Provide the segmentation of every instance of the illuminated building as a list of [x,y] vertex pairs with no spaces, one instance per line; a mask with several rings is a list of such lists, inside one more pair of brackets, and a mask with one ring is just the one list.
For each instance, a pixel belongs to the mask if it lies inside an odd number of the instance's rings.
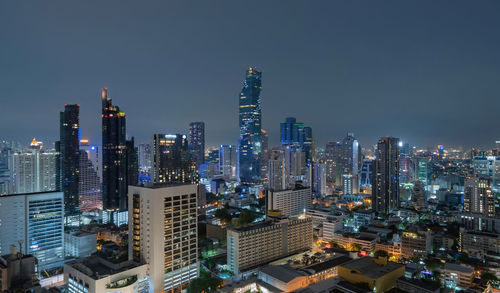
[[500,190],[500,157],[490,156],[477,156],[473,157],[472,164],[475,174],[486,176],[491,179],[491,187],[495,190]]
[[262,158],[261,163],[261,176],[263,180],[267,183],[268,179],[268,164],[270,156],[269,149],[269,138],[268,133],[266,130],[262,130],[261,138],[262,142],[261,154]]
[[98,166],[94,166],[99,163],[95,161],[98,157],[97,153],[97,147],[89,145],[88,141],[82,141],[81,144],[79,168],[79,211],[87,211],[99,209],[102,209],[102,199],[101,180],[98,175]]
[[487,177],[483,176],[474,176],[472,177],[468,177],[465,179],[464,202],[464,212],[469,213],[486,215],[490,217],[495,217],[495,207],[496,195],[492,192],[490,184],[491,180]]
[[239,121],[240,135],[238,143],[239,154],[238,161],[238,173],[239,179],[242,184],[259,184],[261,181],[261,155],[262,141],[261,137],[262,133],[261,118],[261,99],[260,95],[261,89],[261,81],[262,73],[251,67],[246,71],[246,78],[242,89],[239,96]]
[[60,155],[60,159],[57,165],[56,180],[60,189],[64,194],[65,213],[70,215],[76,213],[78,210],[79,198],[78,200],[79,190],[79,167],[80,157],[79,146],[80,138],[79,115],[79,105],[65,105],[65,110],[60,113],[60,141],[56,143],[56,151],[58,151]]
[[32,148],[25,152],[17,152],[12,155],[11,160],[11,193],[26,193],[50,191],[56,191],[56,167],[59,154],[54,152],[47,152],[38,147]]
[[399,139],[391,137],[382,137],[377,144],[376,157],[373,161],[372,180],[372,209],[378,212],[389,213],[399,206]]
[[349,174],[355,176],[357,176],[360,170],[361,160],[361,155],[360,146],[358,142],[353,133],[347,133],[346,137],[342,140],[340,145],[341,149],[341,156],[339,161],[340,169],[341,174],[338,176],[342,176],[345,174]]
[[64,228],[63,224],[64,220],[64,196],[62,192],[43,192],[39,193],[30,193],[0,196],[0,256],[9,252],[11,244],[19,247],[19,241],[22,241],[20,252],[24,254],[31,254],[37,258],[40,270],[54,268],[62,265],[64,258]]
[[357,175],[348,174],[344,174],[343,176],[342,185],[343,194],[345,195],[349,195],[358,194],[359,192],[359,180]]
[[372,168],[373,164],[371,159],[364,159],[362,165],[360,175],[360,186],[365,187],[372,187]]
[[423,185],[424,187],[428,185],[430,183],[430,179],[429,179],[431,171],[430,161],[428,158],[422,157],[417,157],[415,160],[415,172],[416,177],[415,179],[420,181]]
[[65,231],[64,238],[64,250],[65,256],[72,256],[77,258],[89,256],[97,251],[97,233],[91,233],[83,231]]
[[432,233],[429,229],[425,231],[419,231],[413,232],[407,231],[402,233],[401,240],[401,253],[403,257],[410,258],[415,256],[419,256],[424,257],[431,252],[432,238]]
[[312,185],[313,193],[317,194],[318,195],[326,195],[326,164],[319,162],[314,162],[312,166],[313,170],[312,171]]
[[204,154],[205,150],[205,126],[204,122],[193,122],[189,124],[189,135],[188,144],[193,156],[196,163],[197,168],[199,168],[201,164],[205,162]]
[[325,149],[325,161],[327,169],[327,183],[337,183],[336,175],[338,174],[341,175],[340,168],[341,146],[339,142],[327,142]]
[[194,183],[198,182],[198,174],[196,168],[196,164],[188,148],[188,143],[186,135],[178,134],[154,134],[151,143],[153,155],[153,181],[156,183]]
[[413,188],[411,197],[411,201],[414,208],[418,211],[422,211],[426,210],[426,202],[423,185],[420,181],[416,181]]
[[126,131],[126,117],[124,112],[120,111],[119,107],[113,105],[112,100],[108,98],[107,89],[103,87],[102,92],[102,167],[103,181],[102,192],[103,208],[107,210],[127,210],[127,168]]
[[229,270],[236,274],[255,267],[289,255],[307,250],[311,248],[313,243],[313,237],[312,218],[307,216],[300,217],[280,218],[269,220],[265,222],[239,227],[227,227],[227,263]]
[[474,278],[474,269],[471,267],[455,264],[449,263],[445,263],[444,268],[444,282],[447,287],[456,288],[456,287],[463,288],[468,288],[472,286]]
[[276,191],[283,190],[287,188],[287,176],[285,168],[285,164],[284,151],[280,149],[273,149],[270,153],[270,157],[268,163],[268,189]]
[[292,117],[287,117],[284,122],[281,122],[280,127],[280,138],[281,146],[284,147],[288,146],[301,149],[305,154],[306,158],[306,162],[310,162],[312,159],[312,153],[311,153],[313,146],[312,128],[301,123],[296,121],[296,118]]
[[229,182],[237,179],[236,169],[237,167],[237,162],[236,149],[231,145],[221,145],[219,148],[219,170],[223,177],[225,181]]
[[287,216],[298,216],[307,212],[312,206],[312,194],[310,188],[295,188],[297,189],[283,190],[278,191],[266,190],[267,210],[280,210],[282,215]]
[[197,208],[198,186],[194,184],[152,184],[146,187],[134,186],[129,188],[129,238],[129,257],[138,262],[146,262],[149,266],[147,273],[150,277],[154,288],[154,292],[179,292],[185,289],[190,281],[198,277],[199,273],[198,251]]
[[138,161],[139,169],[142,170],[150,170],[152,167],[151,157],[152,157],[151,149],[151,145],[147,143],[140,143],[138,147],[138,152],[139,156]]

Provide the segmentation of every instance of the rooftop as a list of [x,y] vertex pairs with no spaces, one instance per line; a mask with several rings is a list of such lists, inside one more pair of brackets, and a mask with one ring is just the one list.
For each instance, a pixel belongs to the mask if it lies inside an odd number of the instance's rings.
[[426,290],[433,291],[434,291],[440,288],[439,287],[432,284],[431,283],[420,280],[414,279],[410,279],[403,277],[401,277],[396,281],[401,282],[406,282],[412,284],[412,285],[420,287]]
[[459,265],[450,263],[446,263],[444,268],[446,269],[444,270],[451,270],[463,272],[468,273],[473,273],[473,269],[469,267]]
[[269,265],[260,269],[261,272],[281,281],[287,283],[298,277],[302,277],[307,275],[306,273],[296,270],[286,265],[275,266]]
[[65,263],[65,266],[68,266],[96,280],[134,268],[143,265],[142,263],[138,263],[133,261],[124,261],[120,263],[115,264],[102,258],[94,255],[89,257],[76,259],[76,260]]
[[324,271],[337,266],[345,263],[351,260],[351,258],[347,256],[343,255],[339,255],[341,256],[336,256],[324,261],[320,263],[314,264],[310,266],[302,268],[302,270],[312,271],[314,274],[320,272]]
[[348,269],[355,270],[359,271],[362,275],[373,279],[377,279],[387,274],[404,266],[405,265],[388,261],[386,265],[380,265],[375,262],[374,258],[368,257],[359,258],[343,264],[341,266]]

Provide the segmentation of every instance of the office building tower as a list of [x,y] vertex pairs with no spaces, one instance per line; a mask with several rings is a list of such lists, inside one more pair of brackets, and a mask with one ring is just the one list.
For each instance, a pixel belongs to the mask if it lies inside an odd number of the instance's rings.
[[244,271],[296,253],[311,249],[313,242],[313,235],[312,218],[308,216],[287,217],[269,219],[265,222],[241,227],[227,227],[227,263],[229,270],[236,275]]
[[239,96],[239,119],[240,135],[238,143],[238,173],[239,179],[242,184],[259,184],[261,181],[261,155],[262,142],[261,137],[262,133],[261,118],[261,99],[260,95],[261,89],[261,81],[262,73],[250,67],[246,73],[246,78],[242,89]]
[[148,187],[133,186],[129,190],[129,233],[131,241],[129,241],[129,257],[138,262],[146,262],[149,266],[148,273],[154,287],[154,292],[179,292],[185,289],[190,281],[198,277],[199,273],[198,251],[197,210],[197,202],[198,186],[194,184],[180,184],[176,185],[156,184]]
[[412,150],[409,145],[408,143],[400,143],[400,172],[399,170],[400,176],[400,182],[403,183],[409,183],[413,181],[414,174],[414,170],[413,169],[414,165],[412,162],[413,155]]
[[285,176],[286,184],[287,188],[294,188],[296,181],[303,181],[307,178],[309,166],[306,161],[306,156],[305,152],[301,149],[296,147],[287,146],[283,148],[284,160],[285,172]]
[[152,164],[151,159],[152,158],[151,145],[147,143],[141,143],[138,148],[139,158],[139,169],[143,171],[148,171],[152,168]]
[[312,178],[311,182],[312,182],[313,193],[317,195],[326,195],[326,164],[325,164],[321,162],[314,162],[312,166]]
[[204,122],[193,122],[189,124],[189,133],[188,144],[191,151],[194,159],[196,163],[198,169],[205,161],[204,154],[205,156],[205,126]]
[[9,252],[11,245],[21,246],[20,252],[24,254],[30,254],[34,256],[38,259],[39,271],[56,267],[61,266],[64,259],[64,253],[63,249],[64,243],[63,228],[64,218],[64,196],[62,192],[44,192],[40,193],[28,193],[24,194],[8,195],[0,197],[0,256]]
[[194,183],[198,181],[198,174],[196,168],[196,163],[188,148],[188,143],[186,135],[178,134],[154,134],[151,143],[153,155],[153,181],[156,183]]
[[126,131],[126,117],[124,112],[112,104],[112,100],[108,97],[106,88],[103,88],[101,96],[102,100],[102,192],[103,208],[107,210],[127,210],[127,168]]
[[102,182],[102,156],[101,147],[95,144],[91,144],[89,140],[87,139],[81,139],[80,142],[80,150],[82,150],[86,152],[89,159],[92,165],[94,170],[95,170],[100,181]]
[[372,186],[372,210],[383,213],[389,213],[399,206],[399,139],[391,137],[382,137],[377,144],[376,157],[373,161]]
[[77,257],[75,258],[87,257],[91,255],[97,251],[97,233],[92,233],[84,231],[78,230],[72,231],[65,231],[64,236],[64,252],[66,257]]
[[4,144],[0,142],[0,195],[8,194],[11,193],[10,189],[11,182],[11,178],[10,171],[9,167],[11,159],[11,152],[12,152],[10,148]]
[[266,190],[267,211],[275,211],[279,210],[283,216],[298,216],[302,214],[306,214],[307,211],[312,208],[312,195],[311,188],[307,187],[307,188],[302,187],[293,189],[276,191],[272,190]]
[[57,165],[57,179],[59,183],[60,190],[64,193],[65,209],[65,214],[74,214],[78,211],[79,195],[79,167],[80,157],[79,146],[80,138],[79,115],[79,105],[65,105],[65,110],[60,113],[60,140],[57,145],[60,159]]
[[307,126],[300,122],[296,122],[296,118],[292,117],[287,117],[284,122],[281,122],[280,127],[280,137],[281,146],[289,146],[301,149],[305,154],[306,158],[306,162],[311,162],[312,158],[313,141],[312,132],[312,128]]
[[222,175],[224,180],[228,182],[236,180],[237,178],[236,170],[237,166],[237,160],[236,149],[231,145],[221,145],[219,148],[219,170]]
[[488,177],[484,176],[479,176],[466,177],[464,186],[465,187],[464,194],[464,212],[468,213],[481,214],[491,217],[495,217],[495,210],[496,198],[495,193],[492,192],[490,185],[491,181]]
[[270,153],[270,158],[268,164],[268,184],[267,186],[269,190],[278,191],[287,189],[287,177],[285,165],[285,154],[284,150],[280,149],[273,149]]

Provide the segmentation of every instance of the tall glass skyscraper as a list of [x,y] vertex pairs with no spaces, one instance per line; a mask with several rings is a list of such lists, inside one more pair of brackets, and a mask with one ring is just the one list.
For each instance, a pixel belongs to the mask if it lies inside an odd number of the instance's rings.
[[64,193],[65,213],[68,214],[73,214],[78,211],[79,197],[79,165],[80,159],[79,144],[80,140],[79,113],[79,105],[65,105],[65,110],[60,113],[60,141],[56,145],[56,149],[60,154],[60,159],[56,167],[57,184]]
[[239,118],[240,136],[239,141],[238,172],[241,184],[257,184],[261,182],[261,155],[262,141],[261,137],[262,133],[261,120],[261,100],[260,96],[261,88],[261,79],[262,73],[250,67],[247,71],[244,84],[239,96]]
[[399,206],[399,139],[391,137],[382,137],[377,144],[376,157],[373,161],[372,182],[372,209],[377,212],[388,213]]
[[119,107],[113,105],[112,100],[108,98],[106,87],[102,91],[102,165],[103,187],[102,191],[103,203],[103,208],[107,210],[127,210],[127,175],[126,126],[126,117],[124,112],[120,111]]
[[189,124],[189,135],[188,144],[191,151],[195,159],[197,168],[205,162],[204,156],[205,148],[205,126],[204,122],[193,122]]

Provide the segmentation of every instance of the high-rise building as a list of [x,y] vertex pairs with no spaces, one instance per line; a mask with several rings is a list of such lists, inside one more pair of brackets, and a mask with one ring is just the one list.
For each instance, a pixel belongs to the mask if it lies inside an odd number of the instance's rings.
[[313,233],[312,218],[308,216],[302,216],[300,217],[284,217],[276,219],[270,219],[265,222],[241,227],[229,227],[227,230],[227,263],[229,270],[236,274],[249,269],[295,253],[301,252],[310,249],[313,243]]
[[82,148],[80,152],[79,179],[79,211],[89,211],[93,210],[102,209],[102,196],[101,181],[99,177],[95,167],[92,161],[91,154],[91,150],[86,150],[88,149],[88,142],[82,144]]
[[204,122],[193,122],[189,124],[189,133],[188,144],[193,156],[196,163],[197,168],[199,168],[201,164],[205,162],[204,156],[205,152],[205,126]]
[[102,100],[102,178],[103,185],[102,188],[103,208],[107,210],[127,210],[127,175],[126,124],[126,117],[124,112],[112,104],[112,100],[108,98],[107,89],[103,87],[101,96]]
[[238,171],[239,179],[242,184],[257,184],[261,182],[261,155],[262,141],[261,137],[262,133],[261,118],[261,99],[260,95],[261,89],[261,81],[262,73],[250,67],[246,73],[246,78],[242,89],[239,96],[239,120],[240,134],[238,146],[239,153],[238,158]]
[[156,183],[194,183],[198,182],[198,175],[194,159],[188,148],[188,143],[186,135],[178,134],[154,134],[151,143],[153,155],[153,181]]
[[400,176],[400,182],[404,183],[408,183],[413,181],[414,173],[414,164],[412,163],[413,155],[412,150],[409,145],[408,143],[404,143],[404,144],[400,142],[400,172],[399,170]]
[[399,139],[391,137],[382,137],[377,144],[376,157],[373,161],[372,180],[372,209],[377,212],[388,213],[399,206]]
[[79,195],[79,182],[79,167],[80,157],[79,146],[80,138],[79,115],[79,105],[65,105],[65,110],[60,113],[60,141],[55,145],[57,146],[56,151],[58,151],[60,155],[60,159],[57,165],[56,179],[59,183],[60,190],[64,193],[65,209],[65,214],[73,214],[78,211]]
[[138,148],[139,158],[139,169],[143,171],[147,171],[151,169],[152,167],[152,162],[151,160],[152,156],[151,149],[151,145],[147,143],[141,143]]
[[337,174],[342,175],[342,173],[340,170],[340,161],[341,155],[342,150],[340,142],[328,142],[325,148],[325,160],[327,171],[327,183],[336,183],[340,182],[340,177],[338,181],[336,178]]
[[311,188],[305,188],[300,188],[285,190],[276,191],[270,190],[266,190],[267,211],[277,210],[281,211],[281,215],[288,216],[298,216],[302,214],[306,214],[307,211],[312,208],[312,195]]
[[42,152],[39,150],[32,149],[22,153],[14,153],[12,156],[11,186],[10,193],[26,193],[50,191],[56,191],[56,162],[58,158],[58,154],[54,152]]
[[477,156],[472,158],[472,166],[475,174],[486,176],[491,179],[491,186],[494,191],[500,190],[500,157],[490,156]]
[[367,187],[372,187],[372,168],[373,164],[371,159],[364,159],[362,165],[360,175],[360,186]]
[[308,170],[311,166],[306,163],[306,156],[305,152],[301,149],[297,147],[286,146],[283,147],[285,174],[285,183],[288,188],[294,188],[296,181],[304,181],[308,175]]
[[268,164],[268,186],[267,184],[268,189],[276,191],[283,190],[287,189],[287,178],[285,164],[284,150],[280,149],[273,149],[270,153],[270,158]]
[[127,184],[130,185],[137,185],[138,183],[139,175],[138,170],[139,172],[138,161],[138,149],[139,148],[135,147],[134,141],[134,137],[133,136],[130,140],[126,140],[126,155],[127,177]]
[[465,179],[464,190],[464,212],[468,213],[481,214],[491,217],[495,217],[495,208],[496,198],[495,193],[492,192],[490,184],[491,180],[485,176],[479,176],[474,176],[468,177]]
[[313,193],[317,194],[318,195],[326,195],[326,164],[325,164],[321,162],[315,162],[312,166],[312,178],[311,182],[312,182]]
[[312,158],[313,139],[312,134],[312,128],[301,123],[296,121],[296,118],[292,117],[287,117],[284,122],[281,122],[280,127],[280,141],[282,146],[289,146],[301,149],[305,154],[306,158],[306,162],[311,162]]
[[431,164],[429,159],[425,157],[416,157],[415,160],[415,179],[419,181],[423,184],[424,187],[428,185],[430,182],[429,178],[431,173]]
[[64,258],[64,225],[64,197],[62,192],[43,192],[39,193],[30,193],[0,196],[0,256],[8,253],[12,244],[17,247],[21,246],[20,252],[24,254],[31,254],[38,259],[39,270],[54,268],[62,265]]
[[359,192],[359,179],[357,175],[348,174],[344,174],[343,177],[342,186],[343,194],[345,195],[349,195],[358,194]]
[[153,184],[148,187],[132,186],[129,191],[129,234],[131,239],[129,243],[129,257],[137,262],[145,262],[149,264],[148,274],[154,287],[154,292],[179,292],[185,289],[190,281],[198,277],[199,273],[198,250],[197,211],[197,202],[198,186],[194,184],[180,184],[176,185],[158,184]]
[[347,174],[358,175],[361,165],[361,158],[362,158],[359,144],[353,133],[347,133],[346,137],[341,141],[341,149],[340,166],[342,175]]
[[237,167],[237,162],[236,149],[231,145],[221,145],[219,148],[219,171],[223,176],[224,180],[229,182],[237,179],[236,169]]
[[267,183],[268,179],[268,163],[270,155],[269,152],[269,138],[268,133],[266,130],[262,130],[261,138],[262,140],[262,145],[261,154],[262,158],[261,163],[261,172],[262,170],[261,176],[263,180],[263,181]]

